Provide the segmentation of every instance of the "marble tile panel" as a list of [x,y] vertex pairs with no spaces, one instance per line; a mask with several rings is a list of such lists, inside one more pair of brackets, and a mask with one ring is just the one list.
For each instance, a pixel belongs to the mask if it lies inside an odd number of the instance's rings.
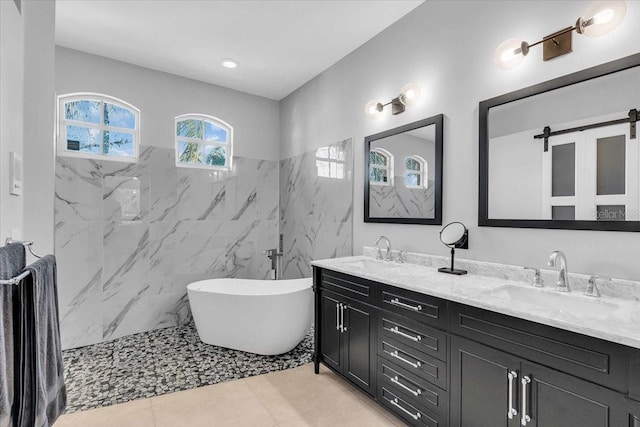
[[148,219],[149,211],[149,184],[147,176],[133,177],[105,175],[103,179],[103,192],[102,213],[104,221],[140,221]]
[[225,177],[228,172],[218,171],[213,171],[202,169],[182,168],[178,168],[177,173],[177,195],[176,206],[174,215],[166,215],[165,219],[182,220],[220,220],[224,218],[227,195],[226,182]]
[[260,220],[275,220],[278,218],[279,196],[279,162],[274,161],[260,160],[257,167],[258,174],[256,207],[257,211],[257,218]]
[[227,277],[246,278],[252,278],[253,260],[258,256],[262,256],[259,252],[257,246],[258,231],[259,221],[230,221],[225,223],[225,241],[224,264]]
[[174,214],[178,204],[177,175],[177,169],[175,165],[175,150],[157,147],[150,147],[148,151],[148,171],[150,206],[150,213],[149,217],[150,221],[157,221],[169,219]]
[[370,217],[413,218],[435,218],[435,210],[434,185],[433,180],[429,182],[428,188],[424,189],[407,188],[403,183],[402,177],[398,176],[395,179],[395,186],[390,186],[370,185]]
[[254,221],[257,217],[257,195],[258,181],[260,174],[259,168],[262,161],[254,159],[242,157],[234,157],[233,166],[227,177],[225,182],[226,188],[226,212],[225,219],[233,220]]
[[62,349],[66,349],[75,348],[102,342],[103,331],[102,320],[102,310],[103,304],[100,302],[86,302],[77,305],[69,306],[60,305],[60,328]]
[[56,157],[55,178],[55,221],[85,221],[100,220],[102,216],[102,172],[100,163],[92,160],[64,157]]
[[59,305],[74,305],[99,302],[102,297],[102,261],[103,257],[102,244],[102,223],[98,221],[61,221],[56,224],[54,232],[54,245],[57,264]]
[[113,298],[131,297],[142,294],[151,292],[149,274],[150,263],[148,254],[150,245],[149,236],[149,224],[145,221],[127,221],[123,222],[104,222],[103,235],[104,252],[103,263],[103,300],[107,301]]

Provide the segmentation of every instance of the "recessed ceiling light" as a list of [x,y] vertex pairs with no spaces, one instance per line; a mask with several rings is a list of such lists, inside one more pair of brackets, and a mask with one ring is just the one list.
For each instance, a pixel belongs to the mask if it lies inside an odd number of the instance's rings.
[[237,67],[237,63],[232,59],[228,58],[222,60],[222,64],[224,67],[232,69]]

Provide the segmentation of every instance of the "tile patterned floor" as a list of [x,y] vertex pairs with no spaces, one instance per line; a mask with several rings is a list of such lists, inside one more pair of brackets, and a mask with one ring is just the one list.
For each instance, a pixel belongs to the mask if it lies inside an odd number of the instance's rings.
[[378,405],[348,382],[323,366],[319,375],[314,375],[312,363],[300,367],[218,384],[97,409],[64,415],[55,423],[54,427],[224,427],[376,427],[389,427],[406,426],[404,422]]
[[277,356],[263,356],[204,344],[199,339],[193,323],[187,325],[157,330],[125,337],[111,341],[63,352],[68,399],[67,413],[102,407],[228,381],[301,366],[311,361],[313,341],[311,330],[297,347],[289,353]]

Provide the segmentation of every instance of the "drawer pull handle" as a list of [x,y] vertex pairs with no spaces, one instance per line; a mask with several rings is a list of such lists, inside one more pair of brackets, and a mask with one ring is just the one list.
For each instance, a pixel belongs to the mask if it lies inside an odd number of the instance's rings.
[[421,367],[421,363],[418,361],[414,363],[406,359],[398,354],[398,351],[394,351],[392,352],[388,352],[389,355],[393,357],[417,369]]
[[399,409],[417,421],[421,418],[421,414],[419,412],[415,414],[414,414],[400,405],[397,398],[392,399],[394,400],[389,400],[390,404],[391,404]]
[[517,372],[513,371],[510,371],[507,376],[508,376],[509,385],[508,386],[509,401],[508,418],[511,419],[518,414],[517,409],[514,408],[514,387],[513,385],[515,380],[517,380],[518,376]]
[[522,389],[522,410],[521,425],[526,426],[531,420],[530,416],[527,413],[527,386],[531,383],[531,379],[527,376],[525,376],[521,379]]
[[340,315],[341,311],[340,308],[339,303],[336,303],[336,329],[339,330],[340,330]]
[[407,304],[402,302],[397,298],[393,298],[390,302],[392,304],[397,306],[415,311],[422,311],[422,307],[421,305],[415,306]]
[[419,396],[422,394],[421,389],[414,390],[401,383],[398,376],[396,376],[392,378],[391,377],[390,381],[405,390],[409,392],[415,396]]
[[392,328],[384,328],[387,330],[392,333],[399,335],[403,337],[411,340],[415,342],[420,342],[421,340],[421,336],[419,335],[413,336],[405,333],[399,330],[397,326]]

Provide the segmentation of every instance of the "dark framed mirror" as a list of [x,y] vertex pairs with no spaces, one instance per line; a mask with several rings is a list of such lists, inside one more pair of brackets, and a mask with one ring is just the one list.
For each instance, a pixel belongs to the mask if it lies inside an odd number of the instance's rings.
[[443,115],[438,115],[366,137],[364,146],[365,156],[364,203],[364,222],[385,223],[442,225],[442,170],[443,148]]
[[479,201],[478,222],[480,226],[624,231],[640,231],[640,136],[636,130],[640,107],[640,53],[480,102],[479,107]]

